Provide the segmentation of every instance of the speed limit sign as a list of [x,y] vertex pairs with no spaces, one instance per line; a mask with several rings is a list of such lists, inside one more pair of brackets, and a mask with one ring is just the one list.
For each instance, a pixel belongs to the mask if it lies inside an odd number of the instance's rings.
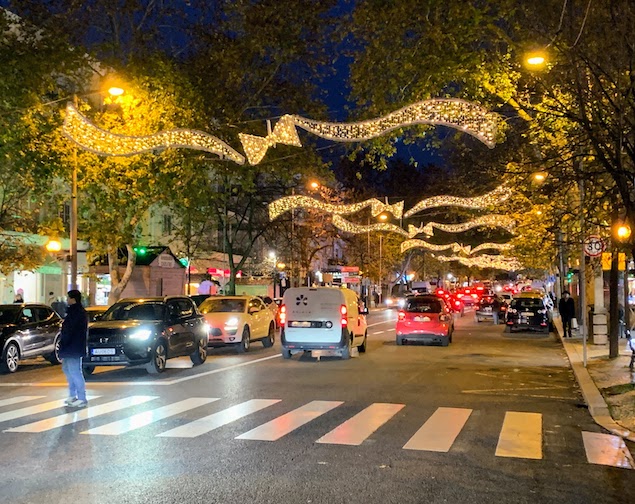
[[596,235],[592,235],[587,237],[584,241],[584,251],[587,256],[593,257],[597,257],[601,255],[605,251],[606,247],[606,243],[600,236]]

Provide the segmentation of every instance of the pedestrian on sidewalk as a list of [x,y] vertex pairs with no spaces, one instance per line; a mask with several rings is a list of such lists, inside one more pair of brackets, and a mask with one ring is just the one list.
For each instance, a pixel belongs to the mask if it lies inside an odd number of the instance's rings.
[[81,302],[81,293],[77,290],[70,290],[67,295],[68,308],[61,329],[59,356],[62,361],[62,368],[69,386],[69,397],[64,401],[67,406],[78,408],[82,408],[87,406],[85,382],[82,369],[82,359],[85,355],[88,323],[88,316]]
[[575,316],[575,307],[573,299],[570,297],[570,293],[568,291],[564,291],[562,297],[559,302],[558,309],[561,319],[563,326],[563,332],[564,337],[572,338],[572,325],[571,327],[572,320]]
[[627,347],[631,352],[631,357],[630,361],[629,368],[632,372],[634,370],[635,362],[635,340],[631,337],[630,330],[626,330]]

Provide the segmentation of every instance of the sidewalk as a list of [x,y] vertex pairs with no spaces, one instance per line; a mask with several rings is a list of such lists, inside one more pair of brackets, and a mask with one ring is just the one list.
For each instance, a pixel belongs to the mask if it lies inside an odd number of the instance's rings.
[[608,359],[609,345],[595,345],[591,342],[587,341],[587,367],[583,367],[583,343],[581,337],[576,337],[575,331],[572,338],[562,338],[563,331],[560,319],[557,315],[554,320],[557,336],[562,342],[590,413],[596,423],[612,433],[623,437],[635,443],[635,372],[631,372],[628,368],[630,354],[625,353],[626,339],[620,339],[620,356],[615,359]]

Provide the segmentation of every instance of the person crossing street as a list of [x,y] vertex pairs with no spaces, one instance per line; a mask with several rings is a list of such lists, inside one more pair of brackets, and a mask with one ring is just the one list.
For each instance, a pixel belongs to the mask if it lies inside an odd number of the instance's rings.
[[77,290],[69,290],[68,295],[68,305],[67,312],[62,325],[60,341],[59,356],[62,361],[62,368],[69,386],[69,396],[65,401],[66,406],[77,408],[87,407],[86,387],[82,369],[82,359],[85,355],[88,324],[88,316],[81,303],[81,293]]

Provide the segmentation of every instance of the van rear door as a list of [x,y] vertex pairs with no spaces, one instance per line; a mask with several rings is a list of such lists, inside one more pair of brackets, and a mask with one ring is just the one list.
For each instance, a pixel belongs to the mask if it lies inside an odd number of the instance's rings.
[[316,288],[292,288],[285,291],[283,302],[286,308],[287,320],[285,327],[285,340],[291,344],[336,344],[341,341],[342,333],[340,310],[344,302],[344,298],[339,289],[324,287]]

